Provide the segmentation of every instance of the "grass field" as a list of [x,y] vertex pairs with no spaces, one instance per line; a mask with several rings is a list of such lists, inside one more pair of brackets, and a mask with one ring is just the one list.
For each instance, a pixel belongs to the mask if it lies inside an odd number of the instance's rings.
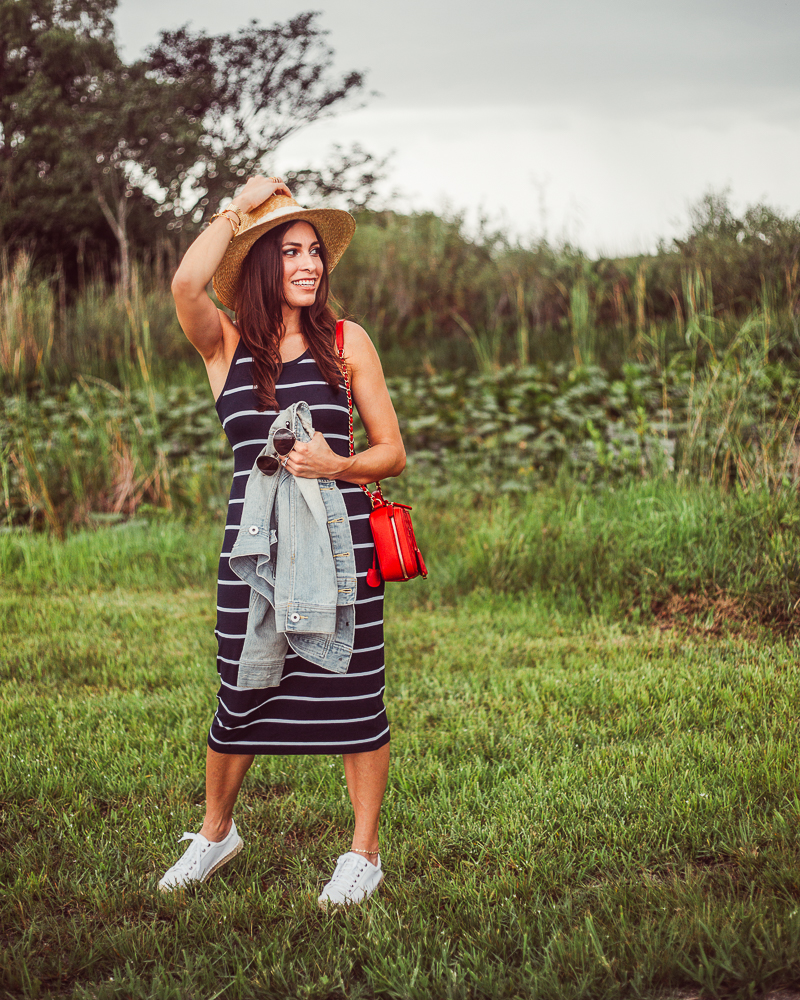
[[[204,740],[214,706],[213,563],[217,533],[168,524],[156,529],[107,530],[54,543],[43,538],[3,543],[1,711],[5,747],[0,763],[2,817],[0,977],[8,997],[143,998],[559,998],[674,995],[687,987],[710,996],[747,997],[800,982],[800,852],[796,706],[800,684],[795,643],[750,625],[745,633],[710,635],[701,619],[670,630],[592,613],[546,589],[450,591],[416,581],[411,611],[406,587],[391,587],[387,610],[387,707],[393,728],[393,761],[381,838],[386,880],[378,897],[360,910],[327,917],[315,908],[316,894],[348,840],[349,807],[339,758],[262,758],[249,773],[236,815],[246,849],[230,866],[197,891],[170,898],[155,892],[156,881],[181,850],[180,833],[198,828],[202,813]],[[455,571],[441,552],[441,574],[453,580]]]

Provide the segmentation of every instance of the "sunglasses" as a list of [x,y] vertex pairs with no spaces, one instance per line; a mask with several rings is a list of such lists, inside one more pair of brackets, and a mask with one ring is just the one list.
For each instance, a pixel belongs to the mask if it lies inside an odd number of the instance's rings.
[[[289,428],[279,428],[273,435],[272,441],[274,449],[280,456],[285,456],[290,453],[296,442],[296,435]],[[257,466],[262,473],[267,476],[272,476],[278,471],[282,464],[277,456],[259,456],[256,461]]]

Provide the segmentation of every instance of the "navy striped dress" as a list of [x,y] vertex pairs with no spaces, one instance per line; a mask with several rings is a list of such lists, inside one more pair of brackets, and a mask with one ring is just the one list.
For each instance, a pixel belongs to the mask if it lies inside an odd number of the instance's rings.
[[[356,559],[357,587],[355,644],[347,674],[335,674],[311,663],[289,650],[279,686],[261,689],[237,688],[238,665],[245,636],[250,590],[230,569],[229,556],[238,532],[247,480],[256,458],[265,444],[276,411],[258,411],[251,368],[252,358],[240,339],[216,409],[236,457],[218,578],[217,624],[219,689],[218,704],[207,743],[216,752],[246,754],[316,754],[365,752],[378,749],[389,741],[389,727],[384,707],[383,588],[368,588],[365,575],[372,563],[374,545],[368,520],[371,504],[359,486],[337,480],[348,512]],[[280,409],[304,399],[310,406],[315,430],[321,430],[333,452],[348,455],[348,406],[343,385],[336,394],[322,377],[309,351],[284,365],[275,387]]]

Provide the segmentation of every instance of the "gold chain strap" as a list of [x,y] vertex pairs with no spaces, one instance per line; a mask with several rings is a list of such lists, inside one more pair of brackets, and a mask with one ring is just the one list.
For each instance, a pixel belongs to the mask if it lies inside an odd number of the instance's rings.
[[[342,364],[342,371],[348,403],[349,429],[349,453],[352,458],[355,454],[354,439],[353,412],[353,404],[347,367],[344,360],[344,346],[339,347],[337,342],[337,348],[339,357]],[[359,484],[361,488],[370,500],[373,509],[385,503],[381,488],[380,482],[376,482],[376,488],[374,492],[370,492],[364,484]]]

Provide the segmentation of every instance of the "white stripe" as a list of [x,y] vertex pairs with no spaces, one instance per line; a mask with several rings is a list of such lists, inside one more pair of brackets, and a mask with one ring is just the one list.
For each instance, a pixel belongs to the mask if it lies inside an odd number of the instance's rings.
[[366,519],[370,517],[370,513],[364,513],[366,514],[354,515],[350,515],[349,518],[350,521],[362,519]]
[[[381,667],[368,671],[357,673],[336,674],[331,672],[329,679],[344,680],[371,676],[379,673],[385,670],[385,663]],[[299,671],[294,671],[287,674],[283,674],[281,678],[281,683],[289,678],[297,677],[310,678],[320,678],[321,674]],[[218,678],[221,685],[235,691],[251,691],[256,690],[251,688],[242,688],[226,682],[218,672]],[[240,661],[227,659],[221,656],[217,656],[218,660],[238,666]]]
[[[237,640],[246,638],[246,634],[228,634],[215,629],[214,634],[221,638],[232,639]],[[385,643],[380,643],[382,644],[371,647],[366,647],[359,649],[353,649],[353,655],[370,651],[373,651],[384,648]],[[285,658],[286,659],[292,658],[292,654],[287,654]],[[299,657],[300,654],[294,654],[295,657]],[[369,623],[373,625],[377,623]]]
[[232,732],[263,723],[294,725],[348,725],[356,722],[371,721],[383,714],[384,708],[380,711],[370,716],[347,719],[326,720],[293,720],[277,718],[263,718],[229,727],[222,724],[219,720],[218,713],[216,717],[218,726],[222,729]]
[[[240,442],[231,447],[235,451],[240,448],[255,445],[260,445],[262,447],[268,443],[268,439],[253,439]],[[326,440],[335,439],[349,441],[349,436],[342,434],[327,434],[325,435]],[[240,476],[242,473],[238,473]]]
[[243,441],[236,444],[232,446],[234,451],[242,447],[245,447],[251,445],[261,445],[262,447],[268,443],[268,439],[250,439],[252,440]]
[[365,599],[358,600],[354,603],[357,605],[362,605],[364,604],[383,600],[383,595],[379,595],[374,597]]
[[282,747],[286,746],[307,747],[326,747],[333,746],[338,747],[360,745],[378,739],[390,731],[388,724],[385,729],[374,737],[356,740],[343,741],[301,742],[273,741],[249,741],[245,740],[224,742],[216,739],[210,731],[209,735],[211,739],[223,746],[237,745],[256,746],[271,746]]
[[250,415],[277,415],[277,411],[267,410],[263,411],[253,410],[245,410],[241,411],[238,411],[228,416],[222,423],[223,429],[227,424],[228,422],[241,416]]
[[238,387],[230,389],[224,391],[222,395],[227,396],[238,392],[252,390],[256,389],[256,385],[251,385],[249,386],[245,385],[245,386]]
[[372,548],[374,545],[374,541],[369,543],[361,543],[353,545],[353,549],[357,549]]
[[248,587],[250,586],[241,580],[230,581],[218,579],[217,581],[217,585],[239,586]]
[[229,505],[234,504],[243,504],[244,502],[244,498],[240,498],[242,499],[230,499],[229,501]]
[[[385,669],[385,663],[380,666],[370,671],[366,671],[357,673],[336,674],[331,671],[329,678],[327,671],[324,679],[335,679],[340,680],[371,676],[379,673]],[[294,671],[283,675],[282,680],[291,677],[305,677],[309,678],[314,677],[318,678],[322,675],[318,673],[314,673],[298,671]]]
[[292,383],[282,383],[276,387],[279,388],[284,389],[318,385],[327,386],[329,383],[322,381],[306,381],[308,382]]
[[384,624],[384,618],[373,622],[360,624],[355,626],[356,629],[358,629],[375,626],[376,625],[380,625]]
[[[217,605],[215,609],[219,612],[230,613],[249,614],[249,609],[233,608],[229,608]],[[356,628],[362,626],[355,626]]]
[[[219,701],[227,714],[240,718],[259,710],[269,703],[279,700],[301,701],[308,702],[343,702],[359,700],[365,700],[375,697],[381,697],[385,690],[385,685],[373,694],[353,696],[319,698],[282,695],[276,695],[269,698],[252,708],[244,712],[232,712],[220,696]],[[351,721],[365,721],[363,720],[324,720],[328,723]],[[261,721],[283,721],[277,720],[258,719],[254,722],[244,724],[251,725]],[[314,720],[303,720],[302,724],[313,724]],[[262,689],[236,689],[240,690],[264,690]],[[288,724],[293,724],[291,720],[286,720]],[[238,727],[222,727],[232,729]]]
[[348,413],[350,412],[347,407],[331,404],[314,404],[316,405],[310,405],[310,411],[321,410],[333,410]]

